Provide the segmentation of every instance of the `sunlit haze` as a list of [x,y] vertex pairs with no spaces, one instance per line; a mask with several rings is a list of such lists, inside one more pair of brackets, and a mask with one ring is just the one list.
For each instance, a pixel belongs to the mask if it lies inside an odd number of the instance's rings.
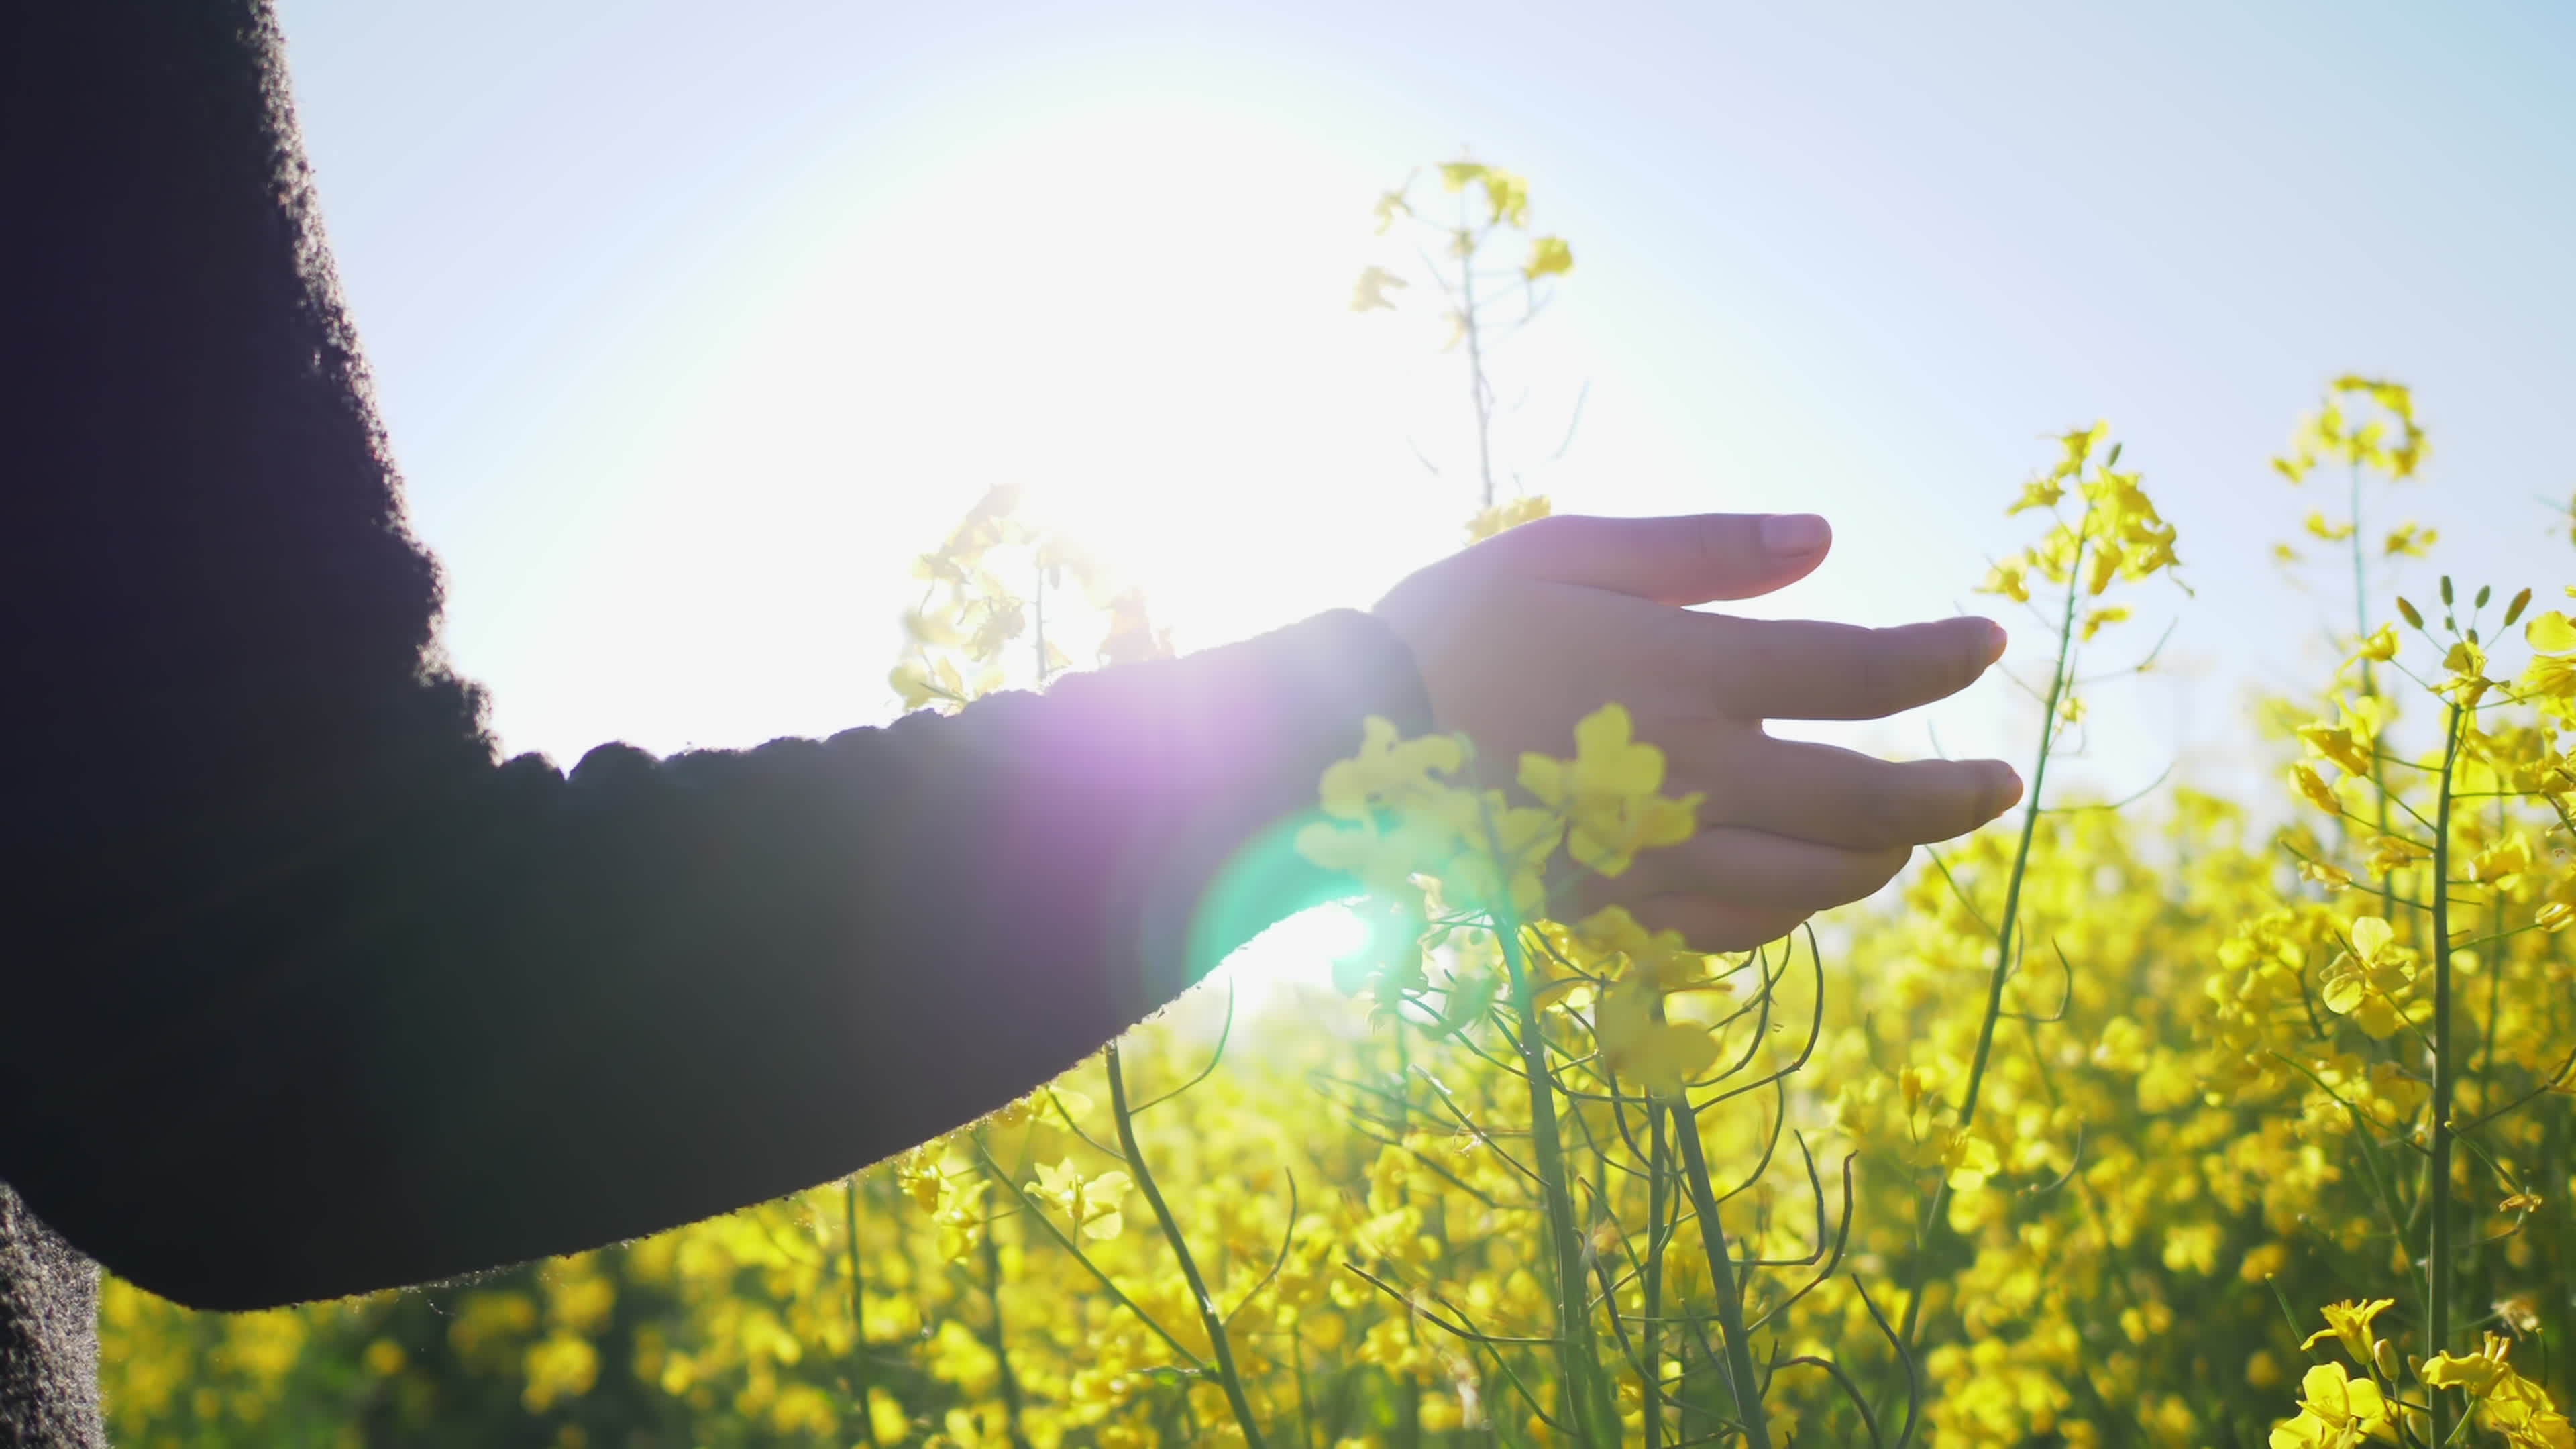
[[[1354,605],[1452,547],[1471,501],[1464,371],[1417,294],[1409,316],[1347,311],[1377,192],[1466,144],[1530,177],[1539,226],[1571,238],[1578,263],[1552,310],[1499,355],[1509,463],[1564,511],[1818,510],[1838,526],[1836,554],[1809,582],[1745,610],[1888,623],[1975,610],[2015,628],[2017,662],[2045,641],[2040,623],[1968,587],[2031,530],[2001,512],[2056,430],[2107,416],[2179,534],[2190,601],[2161,586],[2097,657],[2132,659],[2178,614],[2163,673],[2096,695],[2090,748],[2068,777],[2119,794],[2180,759],[2206,776],[2250,767],[2238,691],[2310,685],[2327,659],[2295,643],[2350,612],[2337,571],[2304,595],[2268,559],[2315,506],[2265,466],[2331,375],[2351,369],[2412,381],[2435,442],[2428,476],[2367,520],[2438,525],[2434,570],[2551,593],[2574,572],[2552,510],[2576,486],[2555,424],[2576,392],[2576,102],[2562,80],[2576,19],[2565,7],[2236,6],[1745,9],[1491,6],[684,7],[674,4],[347,6],[288,0],[289,49],[327,220],[423,535],[448,569],[447,650],[491,691],[505,744],[569,759],[597,743],[736,745],[884,720],[908,567],[990,483],[1021,482],[1145,588],[1186,649]],[[1998,678],[1921,717],[1823,734],[1911,754],[2025,753],[2033,709]]]

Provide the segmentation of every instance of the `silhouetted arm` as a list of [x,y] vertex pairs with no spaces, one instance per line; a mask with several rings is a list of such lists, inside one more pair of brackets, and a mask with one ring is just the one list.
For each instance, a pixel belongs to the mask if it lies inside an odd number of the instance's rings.
[[0,832],[0,1174],[73,1243],[141,1285],[197,1306],[244,1308],[418,1281],[636,1235],[828,1179],[957,1124],[1040,1083],[1160,1004],[1241,939],[1328,888],[1285,847],[1286,828],[1373,711],[1425,729],[1430,711],[1406,649],[1373,618],[1342,612],[1193,658],[1123,668],[885,728],[661,760],[614,745],[564,775],[534,756],[496,764],[473,687],[421,662],[438,610],[436,570],[403,529],[398,486],[314,220],[269,13],[253,0],[42,0],[0,33],[0,192],[11,218],[0,363],[9,452],[0,556],[0,642],[12,672]]

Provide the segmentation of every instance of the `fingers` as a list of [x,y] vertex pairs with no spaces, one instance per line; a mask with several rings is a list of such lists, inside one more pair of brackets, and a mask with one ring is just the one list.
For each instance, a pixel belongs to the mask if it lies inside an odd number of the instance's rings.
[[1771,592],[1807,575],[1830,550],[1831,529],[1816,515],[1711,514],[1652,518],[1610,518],[1567,515],[1539,519],[1494,537],[1470,550],[1516,572],[1548,581],[1604,589],[1674,606],[1744,598]]
[[1631,914],[1647,931],[1677,930],[1691,949],[1705,953],[1746,951],[1789,935],[1807,918],[1807,913],[1761,908],[1696,896],[1666,895],[1632,903]]
[[1969,833],[2011,808],[2024,791],[2019,776],[2004,762],[1990,760],[1893,762],[1832,745],[1775,739],[1752,731],[1699,731],[1665,745],[1675,782],[1667,791],[1701,790],[1707,797],[1701,817],[1713,825],[1743,826],[1850,849],[1875,850],[1937,842]]
[[1640,854],[1629,871],[1612,883],[1641,897],[1669,894],[1699,894],[1747,905],[1806,914],[1866,898],[1890,881],[1911,857],[1909,848],[1854,850],[1742,827],[1706,828],[1687,841]]
[[1647,929],[1677,929],[1695,950],[1737,951],[1778,938],[1812,913],[1871,896],[1897,874],[1911,854],[1903,848],[1859,852],[1743,828],[1723,827],[1703,831],[1688,842],[1643,854],[1626,874],[1614,879],[1588,881],[1583,894],[1592,903],[1623,903]]
[[1664,654],[1667,667],[1696,682],[1706,705],[1734,719],[1862,720],[1883,717],[1948,696],[1970,684],[2001,655],[2006,640],[2000,626],[1979,617],[1952,618],[1880,629],[1818,621],[1742,619],[1724,615],[1678,612],[1668,617]]

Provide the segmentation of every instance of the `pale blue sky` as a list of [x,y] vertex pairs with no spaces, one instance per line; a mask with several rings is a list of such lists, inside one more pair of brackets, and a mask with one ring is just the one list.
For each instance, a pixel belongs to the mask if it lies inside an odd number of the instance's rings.
[[[2576,393],[2576,7],[2557,5],[1709,6],[648,3],[285,4],[290,56],[332,238],[424,534],[450,570],[452,654],[494,688],[505,741],[567,758],[604,739],[726,745],[886,718],[902,569],[989,480],[1052,482],[1113,535],[1192,644],[1215,642],[1374,593],[1450,545],[1465,493],[1411,461],[1408,431],[1438,455],[1464,385],[1397,326],[1341,311],[1375,191],[1464,144],[1531,177],[1540,224],[1572,238],[1579,264],[1554,313],[1502,363],[1533,435],[1553,432],[1581,380],[1592,393],[1575,449],[1535,478],[1567,511],[1820,510],[1838,523],[1838,553],[1816,577],[1760,609],[1882,623],[1997,605],[1965,590],[2025,529],[2000,514],[2053,431],[2107,415],[2172,520],[2195,588],[2169,655],[2206,671],[2199,685],[2102,696],[2094,773],[2113,790],[2149,778],[2183,743],[2227,749],[2236,681],[2313,678],[2300,646],[2346,600],[2291,592],[2264,560],[2310,506],[2265,467],[2328,377],[2351,368],[2412,381],[2435,438],[2430,475],[2395,506],[2443,529],[2438,567],[2554,595],[2576,563],[2542,503],[2576,488],[2562,427]],[[1988,684],[1938,714],[1951,753],[2020,753],[2012,701]],[[1913,721],[1875,737],[1897,753],[1928,748]]]

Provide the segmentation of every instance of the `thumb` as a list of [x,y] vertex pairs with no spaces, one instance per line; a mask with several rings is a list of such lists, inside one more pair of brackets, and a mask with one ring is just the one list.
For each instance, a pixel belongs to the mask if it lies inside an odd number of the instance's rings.
[[1831,548],[1831,529],[1824,518],[1810,514],[1706,514],[1666,517],[1616,518],[1569,515],[1540,518],[1489,539],[1472,551],[1511,571],[1555,582],[1610,590],[1672,606],[1757,596],[1782,588],[1812,572]]

